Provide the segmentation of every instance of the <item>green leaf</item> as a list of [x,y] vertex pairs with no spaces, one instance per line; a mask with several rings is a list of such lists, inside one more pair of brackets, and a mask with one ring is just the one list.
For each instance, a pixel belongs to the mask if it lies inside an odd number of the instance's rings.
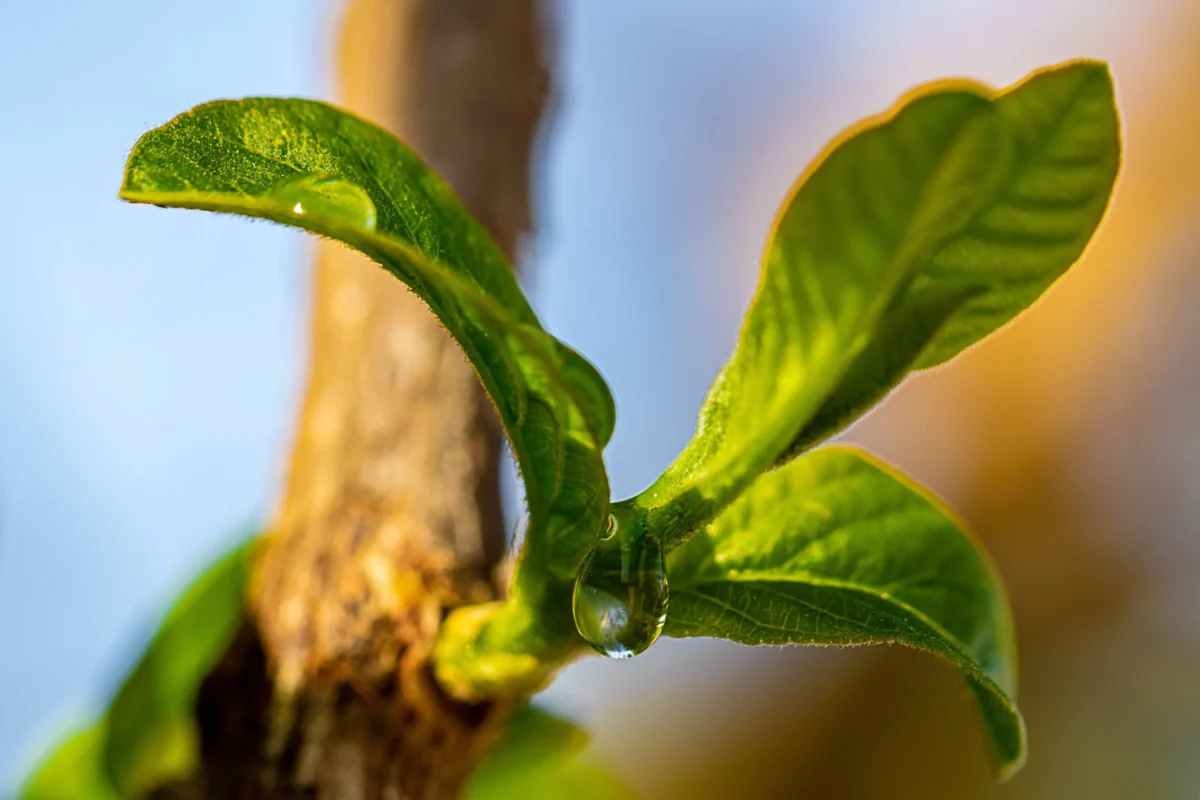
[[612,431],[614,415],[611,395],[601,376],[579,355],[543,331],[502,253],[449,189],[413,152],[381,128],[324,103],[297,99],[255,98],[204,104],[141,137],[129,157],[121,196],[129,201],[261,217],[340,240],[376,261],[419,295],[460,344],[497,407],[525,481],[530,520],[526,555],[564,579],[573,574],[606,519],[609,496],[601,451]]
[[458,661],[438,672],[460,697],[470,697],[482,685],[483,673],[506,684],[534,685],[544,678],[541,662],[557,658],[574,641],[568,597],[575,574],[607,519],[609,488],[601,453],[613,430],[616,410],[608,386],[587,360],[542,330],[500,250],[449,189],[414,153],[381,128],[326,104],[303,100],[254,98],[204,104],[141,137],[129,157],[121,197],[134,202],[224,212],[268,219],[336,239],[364,253],[410,287],[422,299],[458,342],[497,408],[525,483],[529,522],[508,602],[471,619],[470,639],[452,653]]
[[587,745],[589,738],[588,733],[573,723],[528,703],[522,703],[513,713],[506,725],[500,740],[487,754],[474,773],[476,778],[494,773],[525,770],[551,759],[567,759],[578,755]]
[[569,722],[525,703],[513,714],[500,740],[475,770],[464,789],[463,796],[468,800],[508,800],[513,797],[528,800],[556,800],[569,797],[584,800],[625,800],[636,796],[625,784],[601,767],[579,757],[588,740],[586,732]]
[[672,547],[704,524],[785,453],[871,339],[889,307],[933,254],[969,226],[1009,169],[1013,145],[1006,125],[981,88],[963,84],[926,88],[881,119],[869,120],[843,135],[800,181],[778,218],[763,263],[759,287],[745,319],[736,350],[712,386],[700,412],[697,433],[678,459],[636,501],[649,532]]
[[19,792],[20,800],[119,800],[122,796],[111,783],[104,765],[104,742],[107,735],[107,720],[103,719],[68,735],[36,769]]
[[1025,755],[1025,726],[1013,702],[1016,682],[1015,646],[1010,615],[1001,585],[985,554],[941,504],[881,463],[854,449],[826,446],[762,476],[701,534],[692,538],[668,557],[672,599],[664,633],[672,637],[713,636],[748,644],[800,644],[853,645],[896,642],[934,653],[958,667],[977,701],[1000,775],[1007,776],[1020,767]]
[[252,539],[232,550],[205,570],[175,602],[140,661],[119,690],[108,710],[104,758],[111,780],[127,796],[136,796],[158,785],[189,776],[198,760],[198,734],[193,717],[195,701],[202,681],[222,657],[244,619],[245,594],[259,540]]
[[97,723],[71,736],[45,761],[26,785],[22,797],[32,800],[135,797],[161,785],[188,778],[198,763],[198,733],[194,719],[194,706],[201,682],[222,657],[244,619],[245,593],[259,540],[249,539],[206,568],[175,601],[139,662],[121,686],[105,714]]
[[994,104],[1014,135],[1015,156],[991,202],[979,210],[968,229],[944,244],[922,268],[914,284],[914,291],[941,284],[966,283],[986,285],[987,292],[967,303],[935,337],[916,364],[921,369],[941,364],[998,328],[1031,304],[1080,257],[1100,222],[1109,202],[1120,165],[1120,133],[1112,77],[1106,64],[1093,61],[1076,61],[1039,71],[996,97]]
[[637,793],[609,770],[584,758],[531,765],[526,771],[494,775],[471,781],[463,795],[468,800],[561,800],[566,797],[575,800],[637,800]]
[[924,369],[943,363],[996,330],[1031,304],[1079,258],[1102,219],[1114,186],[1120,159],[1119,123],[1111,76],[1105,64],[1080,60],[1040,71],[995,97],[994,104],[1014,137],[1014,156],[1006,174],[966,229],[945,243],[920,268],[911,287],[891,305],[865,350],[786,453],[782,461],[847,426],[900,382],[911,369]]

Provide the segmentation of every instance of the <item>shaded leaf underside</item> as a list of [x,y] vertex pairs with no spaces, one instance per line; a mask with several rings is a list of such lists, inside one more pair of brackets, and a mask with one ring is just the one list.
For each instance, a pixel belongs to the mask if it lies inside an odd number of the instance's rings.
[[1011,698],[1015,689],[1015,651],[1010,617],[999,580],[979,550],[944,508],[870,457],[849,448],[829,447],[814,451],[761,478],[706,529],[671,554],[668,565],[672,585],[666,636],[715,636],[749,644],[803,644],[848,645],[897,642],[940,655],[960,670],[978,701],[1000,771],[1009,774],[1024,758],[1024,727]]

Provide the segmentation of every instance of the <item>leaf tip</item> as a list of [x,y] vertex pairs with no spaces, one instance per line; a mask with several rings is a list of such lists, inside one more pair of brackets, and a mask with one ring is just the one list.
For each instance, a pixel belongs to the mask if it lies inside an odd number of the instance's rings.
[[1004,784],[1011,780],[1015,775],[1023,769],[1027,761],[1028,750],[1026,726],[1023,717],[1019,712],[1015,712],[1017,724],[1017,736],[1014,749],[1004,757],[997,753],[997,765],[995,769],[995,779],[997,784]]
[[1074,79],[1079,85],[1094,82],[1107,86],[1110,93],[1114,92],[1114,80],[1112,71],[1108,62],[1098,59],[1082,57],[1046,66],[1031,72],[1015,84],[1005,88],[1002,94],[1010,94],[1030,84],[1045,80],[1061,79],[1065,80]]

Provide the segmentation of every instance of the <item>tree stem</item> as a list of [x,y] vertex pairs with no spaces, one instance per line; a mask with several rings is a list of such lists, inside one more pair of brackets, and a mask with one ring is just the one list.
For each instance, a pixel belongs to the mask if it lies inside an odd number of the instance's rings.
[[[310,374],[282,503],[251,588],[251,624],[201,692],[201,716],[206,767],[205,795],[215,797],[452,798],[508,713],[503,703],[466,706],[449,700],[432,679],[428,659],[446,611],[496,596],[491,577],[505,547],[497,481],[501,434],[488,401],[461,352],[420,301],[381,268],[334,242],[318,244],[314,281]],[[549,83],[544,57],[546,29],[538,0],[352,0],[344,20],[339,54],[340,105],[395,132],[448,181],[512,259],[530,226],[529,166]]]

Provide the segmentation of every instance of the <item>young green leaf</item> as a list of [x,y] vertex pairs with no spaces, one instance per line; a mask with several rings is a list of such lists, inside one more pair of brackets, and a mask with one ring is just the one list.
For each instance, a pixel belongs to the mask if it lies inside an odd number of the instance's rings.
[[1012,774],[1024,760],[1025,736],[1022,719],[1011,698],[1015,696],[1015,650],[1010,613],[999,581],[983,552],[940,504],[882,464],[854,449],[826,446],[762,476],[701,533],[670,555],[671,604],[664,634],[671,636],[713,636],[750,644],[805,644],[850,645],[897,642],[947,658],[962,673],[978,704],[1000,775]]
[[1009,169],[1013,146],[1007,126],[980,89],[966,85],[930,87],[880,120],[870,120],[845,134],[800,181],[778,218],[765,255],[757,293],[748,312],[735,351],[712,386],[702,408],[696,434],[677,460],[635,501],[651,534],[673,546],[705,523],[784,453],[871,339],[888,308],[932,255],[967,229]]
[[462,794],[465,800],[560,800],[567,797],[571,800],[635,800],[639,796],[625,782],[603,766],[582,758],[555,760],[539,764],[530,764],[526,770],[501,774],[483,773],[472,779]]
[[18,796],[22,800],[119,800],[123,796],[112,784],[104,764],[104,744],[107,734],[107,721],[102,719],[70,734],[52,750],[26,781]]
[[1013,135],[1015,152],[1007,173],[967,228],[941,246],[919,269],[912,286],[889,307],[869,344],[781,460],[785,460],[849,424],[894,388],[910,369],[923,369],[941,364],[996,330],[1032,303],[1079,258],[1099,224],[1112,194],[1120,159],[1119,123],[1111,76],[1104,63],[1079,60],[1043,70],[999,94],[993,102]]
[[587,732],[573,723],[528,703],[522,703],[507,721],[501,738],[476,768],[472,778],[472,783],[491,783],[501,774],[524,772],[552,760],[563,760],[574,758],[586,747],[589,738]]
[[1103,62],[1077,61],[1039,71],[999,95],[993,103],[1014,135],[1014,158],[991,202],[979,210],[968,229],[943,245],[918,273],[913,289],[952,283],[983,284],[988,290],[952,316],[923,353],[916,366],[921,369],[941,364],[1001,326],[1030,305],[1078,259],[1104,216],[1120,165],[1120,129],[1111,73]]
[[201,682],[224,653],[244,617],[245,591],[258,541],[251,539],[228,552],[204,571],[176,600],[143,656],[122,685],[103,717],[92,725],[68,737],[36,771],[23,788],[23,800],[63,800],[137,797],[160,785],[188,777],[199,757],[193,707]]
[[579,757],[588,740],[587,733],[568,721],[526,704],[517,709],[509,721],[501,739],[475,770],[464,789],[463,796],[469,800],[508,800],[513,797],[528,800],[556,800],[569,797],[584,800],[632,800],[635,794],[618,779],[600,767]]
[[107,711],[103,758],[109,775],[124,796],[139,796],[158,785],[188,776],[198,759],[198,742],[193,709],[200,684],[224,653],[243,621],[246,589],[258,542],[252,539],[223,556],[196,579],[175,602],[141,660],[123,684]]
[[[601,452],[614,428],[614,405],[608,387],[590,363],[542,330],[499,249],[448,188],[410,150],[385,131],[337,108],[314,101],[255,98],[204,104],[141,137],[130,155],[121,196],[130,201],[238,214],[269,219],[342,241],[376,261],[419,295],[462,347],[496,406],[525,481],[529,518],[524,550],[511,597],[528,608],[507,608],[508,616],[529,622],[527,611],[557,613],[564,628],[570,623],[569,606],[543,601],[547,593],[569,594],[569,584],[607,518],[609,492]],[[537,619],[521,629],[537,639]]]

